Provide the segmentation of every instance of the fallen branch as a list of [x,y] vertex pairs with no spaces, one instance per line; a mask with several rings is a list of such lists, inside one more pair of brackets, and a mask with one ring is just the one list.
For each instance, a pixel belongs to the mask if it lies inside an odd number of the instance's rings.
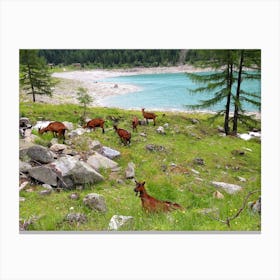
[[245,209],[247,202],[247,201],[251,195],[255,193],[260,192],[260,190],[257,190],[249,192],[243,201],[241,208],[236,212],[236,214],[230,217],[227,217],[226,220],[223,220],[218,217],[216,217],[212,216],[207,213],[205,213],[208,217],[214,220],[216,220],[225,224],[230,228],[230,222],[239,216],[244,209]]

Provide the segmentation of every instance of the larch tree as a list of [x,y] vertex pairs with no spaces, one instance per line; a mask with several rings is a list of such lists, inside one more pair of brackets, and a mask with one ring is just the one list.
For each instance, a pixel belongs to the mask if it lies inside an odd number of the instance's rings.
[[52,96],[52,88],[54,84],[51,79],[51,75],[45,60],[44,58],[38,55],[39,50],[25,50],[21,49],[20,52],[20,84],[23,90],[28,94],[32,94],[33,102],[37,101],[36,100],[36,95],[47,95]]
[[227,136],[230,132],[229,126],[230,116],[229,118],[231,100],[232,98],[232,90],[233,84],[235,80],[233,73],[234,63],[234,50],[200,50],[199,54],[201,58],[200,62],[196,65],[202,68],[209,68],[212,70],[202,73],[186,73],[189,78],[194,82],[201,85],[195,89],[189,89],[190,92],[194,94],[201,93],[209,93],[213,94],[211,98],[206,100],[201,100],[200,104],[192,105],[187,105],[187,107],[194,109],[204,108],[208,108],[217,104],[218,103],[225,102],[224,109],[217,112],[217,116],[224,115],[224,129]]

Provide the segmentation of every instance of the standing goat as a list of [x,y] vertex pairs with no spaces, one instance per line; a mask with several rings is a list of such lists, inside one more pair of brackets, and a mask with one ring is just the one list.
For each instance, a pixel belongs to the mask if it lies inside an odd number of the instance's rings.
[[42,129],[40,127],[38,131],[41,135],[42,134],[46,132],[50,132],[49,131],[53,132],[54,137],[59,137],[63,138],[64,141],[65,139],[65,131],[68,130],[66,126],[63,123],[55,121],[56,122],[52,122],[46,127]]
[[98,127],[102,128],[102,133],[104,133],[105,132],[104,127],[104,123],[105,121],[101,118],[95,118],[97,119],[93,119],[87,122],[88,123],[84,125],[83,128],[89,128],[89,129],[93,128],[95,132],[95,128]]
[[183,207],[176,203],[175,203],[168,201],[162,201],[155,198],[149,195],[146,190],[144,186],[146,182],[137,182],[135,179],[136,186],[134,189],[135,193],[136,191],[136,197],[139,193],[139,197],[141,198],[142,203],[142,207],[148,212],[166,212],[179,209],[183,210]]
[[145,110],[144,112],[145,108],[142,108],[142,112],[143,116],[146,120],[147,125],[148,123],[148,119],[153,119],[154,125],[154,126],[156,125],[155,120],[157,116],[155,113],[149,112],[145,112]]
[[117,125],[115,125],[113,126],[115,130],[119,136],[121,140],[124,144],[125,145],[127,145],[129,143],[130,145],[131,141],[131,133],[126,130],[119,128],[117,128]]
[[137,117],[135,115],[132,120],[132,126],[133,132],[135,129],[137,133],[137,126],[139,125],[139,121]]

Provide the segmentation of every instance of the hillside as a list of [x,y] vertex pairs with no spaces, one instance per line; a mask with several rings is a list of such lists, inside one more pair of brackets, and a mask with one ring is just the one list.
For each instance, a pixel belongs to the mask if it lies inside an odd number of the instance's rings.
[[[248,141],[235,137],[226,137],[218,131],[217,127],[222,124],[222,120],[217,120],[213,123],[209,122],[205,114],[157,112],[157,125],[138,126],[138,132],[132,132],[131,126],[132,117],[136,115],[141,120],[141,112],[97,107],[88,109],[88,118],[102,117],[106,119],[105,134],[98,128],[94,131],[69,139],[69,130],[65,142],[80,156],[80,160],[86,160],[94,151],[89,148],[90,141],[97,140],[103,145],[111,148],[120,152],[120,156],[113,159],[121,169],[112,173],[109,168],[99,170],[105,181],[95,184],[89,184],[79,189],[56,191],[55,187],[50,194],[45,196],[39,195],[44,188],[34,180],[19,193],[24,199],[20,204],[20,218],[22,222],[30,222],[26,230],[53,231],[68,230],[107,231],[110,220],[113,215],[133,216],[133,221],[119,230],[134,231],[206,231],[220,230],[245,231],[260,231],[260,215],[254,213],[247,207],[247,202],[255,200],[260,196],[261,183],[261,144],[259,138],[254,138]],[[39,120],[51,120],[73,122],[74,129],[78,126],[82,109],[77,105],[60,105],[20,103],[20,116],[29,118],[33,125]],[[133,190],[135,186],[134,179],[125,179],[125,171],[129,162],[133,162],[135,167],[135,180],[140,181],[146,181],[146,188],[149,194],[159,199],[176,202],[184,207],[185,211],[174,211],[167,213],[146,213],[142,208],[140,198],[136,197]],[[107,208],[105,213],[92,210],[83,203],[85,196],[91,193],[96,193],[104,197]],[[112,128],[115,120],[118,120],[118,126],[131,131],[132,137],[130,146],[123,145],[115,132]],[[225,190],[214,186],[213,181],[226,183],[241,186],[242,190],[233,194],[228,194]],[[52,135],[48,134],[39,135],[35,143],[46,147],[50,146]],[[79,213],[84,215],[86,222],[75,222],[65,219],[69,213]],[[232,220],[229,227],[219,219],[224,221],[228,218],[235,215],[245,202],[246,206],[237,218]],[[155,130],[160,126],[164,127],[164,134],[159,133]],[[78,199],[74,200],[68,196],[74,193],[78,195]],[[258,191],[253,194],[245,201],[246,195],[252,191]],[[223,199],[217,199],[217,191],[222,194]],[[242,126],[241,130],[245,132],[248,128]],[[37,131],[33,129],[33,133],[38,135]]]

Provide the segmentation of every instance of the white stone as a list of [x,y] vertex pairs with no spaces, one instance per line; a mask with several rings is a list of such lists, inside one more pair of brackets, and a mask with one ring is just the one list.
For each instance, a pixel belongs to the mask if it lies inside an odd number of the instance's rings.
[[87,162],[90,166],[96,170],[98,170],[101,168],[108,169],[112,169],[118,167],[118,163],[96,152],[95,153],[95,154],[89,157],[87,161]]
[[215,181],[211,182],[215,187],[224,189],[227,193],[232,194],[233,194],[243,189],[242,188],[242,187],[238,185],[225,183],[223,182],[216,182]]
[[126,216],[118,215],[114,215],[111,219],[109,223],[109,225],[108,229],[111,230],[117,230],[121,227],[131,222],[132,222],[133,218],[132,216]]

